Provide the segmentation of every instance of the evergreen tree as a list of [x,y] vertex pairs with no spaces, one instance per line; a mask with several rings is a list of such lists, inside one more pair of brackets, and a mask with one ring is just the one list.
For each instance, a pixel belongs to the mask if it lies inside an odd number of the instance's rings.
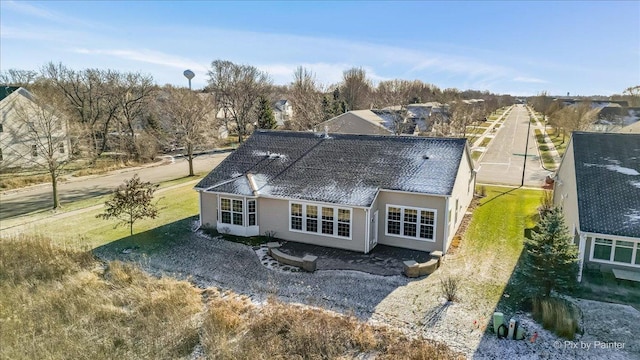
[[259,102],[257,110],[258,114],[257,127],[260,129],[276,129],[277,125],[273,111],[267,98],[260,96]]
[[577,284],[578,266],[578,250],[565,223],[564,217],[560,208],[553,208],[544,216],[540,220],[537,225],[537,231],[532,232],[531,239],[525,239],[525,254],[523,272],[526,282],[530,286],[534,296],[540,296],[549,297],[552,290],[562,292],[570,290]]

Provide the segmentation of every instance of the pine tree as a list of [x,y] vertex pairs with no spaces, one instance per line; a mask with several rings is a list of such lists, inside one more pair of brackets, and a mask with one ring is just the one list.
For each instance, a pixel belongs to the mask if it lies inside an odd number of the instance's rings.
[[257,127],[260,129],[276,129],[277,125],[273,111],[271,107],[268,99],[264,97],[260,97],[258,106],[257,110],[258,114]]
[[560,208],[553,208],[544,216],[540,220],[537,225],[538,230],[533,232],[530,239],[525,239],[525,254],[523,270],[523,274],[534,295],[549,297],[552,290],[562,292],[570,290],[577,284],[578,266],[578,250],[565,223],[564,217]]

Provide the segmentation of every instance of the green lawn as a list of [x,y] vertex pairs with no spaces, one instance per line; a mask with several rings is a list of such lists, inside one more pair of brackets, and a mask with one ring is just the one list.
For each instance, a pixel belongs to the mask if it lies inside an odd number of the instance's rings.
[[484,133],[487,129],[486,127],[468,126],[467,125],[466,132],[468,134],[480,134]]
[[485,137],[481,142],[479,146],[481,147],[485,147],[489,144],[492,139],[492,138],[489,137]]
[[535,136],[538,146],[540,153],[541,159],[545,168],[549,170],[555,170],[559,164],[556,164],[548,146],[544,140],[544,136],[540,129],[535,129]]
[[[101,208],[80,213],[68,218],[55,218],[39,221],[36,226],[28,227],[24,232],[44,234],[56,241],[63,242],[68,245],[74,246],[94,248],[116,240],[122,239],[129,236],[129,230],[127,226],[121,226],[114,228],[116,221],[97,219],[96,215],[102,212]],[[188,221],[199,213],[197,192],[193,190],[193,184],[189,183],[164,192],[157,195],[161,209],[156,219],[144,219],[134,224],[134,236],[137,242],[149,242],[161,241],[162,236],[171,239],[175,235],[170,224],[177,224],[181,221]],[[155,231],[148,231],[162,227],[164,234],[159,234]],[[184,231],[184,224],[177,225],[180,231]]]
[[[475,295],[491,302],[500,308],[515,309],[522,300],[522,296],[518,292],[518,288],[508,287],[508,284],[517,283],[517,278],[513,274],[523,249],[525,230],[534,226],[538,217],[536,210],[543,192],[536,190],[502,187],[486,187],[486,197],[482,198],[474,211],[471,222],[464,236],[464,242],[461,256],[473,260],[473,266],[470,270],[469,278],[470,286],[474,287]],[[510,295],[505,298],[504,293]]]
[[[2,221],[2,229],[7,228],[31,222],[43,220],[56,214],[63,214],[68,212],[90,207],[104,203],[108,199],[110,195],[104,195],[92,198],[66,203],[68,202],[61,202],[61,208],[54,213],[51,209],[38,210],[22,216]],[[159,189],[164,189],[173,186],[194,181],[201,178],[206,174],[200,173],[193,177],[184,177],[159,183]]]
[[483,152],[481,151],[473,151],[471,155],[473,159],[477,161],[479,159]]

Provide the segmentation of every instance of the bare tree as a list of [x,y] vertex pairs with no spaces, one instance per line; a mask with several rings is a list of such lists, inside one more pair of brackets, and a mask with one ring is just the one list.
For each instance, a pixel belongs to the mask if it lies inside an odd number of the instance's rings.
[[379,83],[375,93],[377,103],[383,108],[387,108],[387,113],[393,123],[393,130],[396,135],[402,134],[408,118],[408,110],[407,105],[411,102],[412,83],[408,81],[395,79],[396,80],[383,81]]
[[212,62],[211,70],[208,72],[209,78],[209,87],[215,94],[219,102],[218,106],[222,106],[230,112],[230,117],[235,124],[238,135],[239,142],[243,142],[245,137],[249,135],[251,130],[250,125],[255,121],[255,107],[257,106],[260,96],[265,96],[269,89],[271,82],[267,74],[250,65],[239,65],[229,61],[221,60],[216,60]]
[[167,96],[160,100],[160,109],[167,118],[169,127],[169,132],[175,135],[177,144],[184,146],[184,153],[187,159],[189,166],[189,176],[194,176],[193,164],[194,150],[196,147],[207,143],[212,137],[211,131],[217,127],[213,105],[212,101],[209,94],[194,92],[188,89],[168,87],[164,89]]
[[347,110],[355,110],[366,109],[370,107],[370,103],[368,103],[371,91],[371,84],[369,80],[366,76],[366,71],[362,68],[352,68],[343,72],[343,79],[340,88],[340,92],[344,99],[347,105]]
[[51,178],[52,192],[52,209],[60,208],[60,203],[58,195],[58,181],[64,166],[68,163],[70,158],[69,149],[69,142],[67,125],[64,115],[58,110],[60,104],[55,103],[54,99],[36,95],[25,91],[24,97],[15,100],[11,106],[15,112],[15,122],[6,124],[8,129],[4,130],[8,132],[15,143],[11,146],[12,154],[3,162],[19,161],[28,163],[32,166],[45,170]]
[[294,73],[294,80],[291,84],[290,91],[290,100],[292,104],[293,115],[289,127],[295,130],[308,130],[312,129],[319,123],[323,121],[323,95],[321,90],[316,81],[315,74],[309,70],[300,66]]
[[23,87],[28,87],[34,83],[38,80],[39,76],[38,72],[30,70],[9,69],[0,73],[0,84],[10,85],[14,86]]
[[90,140],[90,151],[96,155],[100,155],[107,148],[107,134],[111,121],[117,116],[120,104],[117,98],[113,93],[113,89],[117,87],[117,73],[110,70],[87,69],[82,71],[74,71],[61,64],[49,63],[43,67],[42,74],[67,100],[66,110],[69,114],[73,114],[78,120],[82,133],[77,135],[82,138],[87,136]]
[[[129,154],[134,156],[136,160],[140,160],[141,155],[139,142],[137,140],[136,128],[142,128],[144,116],[149,113],[149,101],[151,100],[156,88],[153,84],[153,79],[149,76],[144,76],[139,73],[126,73],[119,76],[119,83],[117,89],[117,99],[119,103],[118,121],[126,127],[129,139],[126,145],[126,150]],[[119,131],[118,137],[124,138],[122,132]]]
[[146,218],[156,218],[158,214],[158,210],[157,203],[152,203],[154,193],[159,185],[148,182],[142,182],[136,173],[131,179],[127,180],[114,191],[110,199],[105,202],[105,212],[95,216],[106,220],[114,218],[117,220],[116,227],[121,224],[125,225],[129,225],[130,235],[133,235],[133,224],[138,220]]
[[563,136],[563,142],[567,132],[587,130],[597,119],[598,109],[592,109],[590,102],[582,102],[575,105],[566,106],[554,113],[554,117],[556,117],[556,123],[562,128]]

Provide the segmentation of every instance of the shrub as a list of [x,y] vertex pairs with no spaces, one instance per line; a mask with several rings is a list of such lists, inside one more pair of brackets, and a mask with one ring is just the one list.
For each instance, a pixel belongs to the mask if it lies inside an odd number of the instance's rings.
[[457,293],[459,289],[459,285],[460,283],[459,279],[451,276],[440,280],[440,287],[442,295],[450,302],[457,300]]
[[552,298],[534,298],[532,302],[533,308],[533,315],[536,320],[543,325],[544,328],[553,331],[559,336],[570,340],[574,339],[576,332],[579,332],[579,311],[575,306],[562,299]]

